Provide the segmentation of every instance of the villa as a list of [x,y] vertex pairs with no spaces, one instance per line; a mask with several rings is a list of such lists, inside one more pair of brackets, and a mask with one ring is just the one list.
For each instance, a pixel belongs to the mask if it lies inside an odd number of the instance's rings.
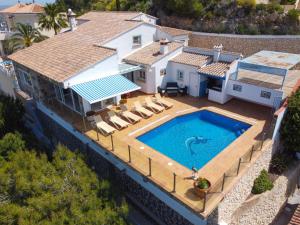
[[[300,78],[300,74],[290,69],[300,62],[300,55],[279,52],[261,51],[246,58],[240,53],[224,51],[222,43],[210,49],[189,47],[189,31],[181,30],[157,25],[157,18],[143,13],[131,12],[90,12],[77,18],[73,14],[69,14],[70,30],[8,56],[13,63],[18,82],[16,93],[26,102],[34,129],[41,137],[45,135],[51,144],[62,142],[71,148],[85,151],[98,174],[104,175],[111,173],[119,179],[126,193],[127,197],[147,213],[160,224],[206,224],[214,221],[229,223],[235,210],[245,201],[250,192],[253,181],[261,169],[267,168],[272,154],[283,112],[274,117],[274,112],[279,109],[286,98],[291,94]],[[192,167],[196,168],[198,175],[209,180],[211,184],[211,190],[203,197],[196,196],[193,191]],[[134,123],[124,116],[123,104],[135,116]],[[150,111],[149,116],[143,117],[139,107]],[[161,94],[165,104],[158,104],[157,92]],[[108,135],[102,134],[100,128],[113,131]],[[104,120],[94,123],[96,117]]]
[[[42,5],[35,3],[18,3],[10,7],[0,10],[0,55],[3,56],[5,55],[4,46],[5,41],[8,40],[11,35],[14,34],[17,22],[18,23],[28,24],[30,25],[34,28],[39,28],[39,16],[44,13],[44,9]],[[54,35],[54,31],[53,30],[47,31],[48,30],[44,30],[40,32],[46,36],[50,37]]]

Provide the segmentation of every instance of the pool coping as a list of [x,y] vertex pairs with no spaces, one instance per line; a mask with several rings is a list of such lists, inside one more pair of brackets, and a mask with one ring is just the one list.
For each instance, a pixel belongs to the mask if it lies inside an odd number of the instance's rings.
[[[229,113],[225,110],[211,106],[205,106],[200,108],[196,107],[192,107],[184,110],[177,111],[174,113],[170,113],[163,117],[131,132],[122,140],[133,148],[143,154],[158,161],[164,167],[168,169],[176,172],[176,174],[180,176],[184,179],[190,179],[191,182],[194,182],[191,178],[192,170],[182,165],[176,161],[167,156],[160,152],[148,146],[144,143],[138,140],[137,141],[137,137],[146,133],[177,117],[193,113],[198,111],[207,110],[251,125],[249,129],[231,143],[203,166],[198,171],[199,176],[208,178],[213,185],[218,182],[218,181],[225,171],[227,171],[228,167],[222,165],[224,162],[224,158],[227,159],[229,154],[230,156],[234,148],[238,146],[247,139],[249,140],[249,134],[252,140],[254,137],[253,135],[257,136],[260,132],[255,132],[255,126],[257,123],[257,119],[250,119],[244,116],[234,113]],[[144,146],[143,150],[136,146]],[[237,158],[232,159],[237,161]],[[249,149],[251,146],[249,144]]]

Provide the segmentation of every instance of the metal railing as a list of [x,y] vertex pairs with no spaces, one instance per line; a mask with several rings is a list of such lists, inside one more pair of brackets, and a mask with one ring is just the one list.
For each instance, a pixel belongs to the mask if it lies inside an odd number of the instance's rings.
[[[252,162],[256,153],[262,150],[265,142],[270,137],[264,132],[259,140],[252,146],[240,157],[236,161],[232,162],[231,166],[213,183],[209,192],[205,194],[203,199],[198,198],[192,193],[193,185],[193,180],[182,176],[170,166],[164,165],[158,160],[145,150],[137,149],[121,140],[114,135],[104,136],[100,134],[98,130],[93,127],[91,127],[89,121],[77,115],[77,120],[74,119],[74,114],[70,114],[67,121],[72,124],[74,128],[80,131],[109,152],[113,154],[118,158],[123,161],[129,166],[140,173],[144,178],[144,182],[152,182],[158,185],[159,187],[175,197],[194,210],[201,213],[207,210],[208,205],[210,210],[215,207],[216,201],[212,201],[215,197],[220,197],[220,202],[225,191],[229,190],[229,186],[234,178],[240,175],[246,165]],[[64,113],[59,114],[62,118],[66,118],[66,114]],[[58,109],[63,110],[60,106]]]

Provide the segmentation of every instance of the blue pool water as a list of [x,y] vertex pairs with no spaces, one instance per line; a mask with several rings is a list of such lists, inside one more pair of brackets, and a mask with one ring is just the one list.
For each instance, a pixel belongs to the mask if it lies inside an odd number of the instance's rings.
[[245,132],[251,125],[224,116],[207,110],[202,110],[197,112],[177,117],[154,129],[136,138],[147,145],[190,169],[194,167],[198,169],[202,167],[224,149],[232,142]]

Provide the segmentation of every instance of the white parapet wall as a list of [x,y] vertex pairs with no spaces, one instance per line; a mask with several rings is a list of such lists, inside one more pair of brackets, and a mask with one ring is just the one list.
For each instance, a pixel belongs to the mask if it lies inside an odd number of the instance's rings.
[[15,87],[16,81],[13,68],[9,69],[6,68],[4,63],[2,61],[0,64],[0,92],[8,96],[15,98]]
[[[248,84],[244,83],[234,80],[229,80],[227,85],[227,89],[226,91],[228,95],[248,101],[263,105],[272,107],[278,105],[277,101],[282,99],[284,93],[280,90],[276,90],[262,87]],[[262,97],[262,92],[270,93],[270,98]],[[234,90],[234,85],[238,85],[241,86],[241,90]]]

